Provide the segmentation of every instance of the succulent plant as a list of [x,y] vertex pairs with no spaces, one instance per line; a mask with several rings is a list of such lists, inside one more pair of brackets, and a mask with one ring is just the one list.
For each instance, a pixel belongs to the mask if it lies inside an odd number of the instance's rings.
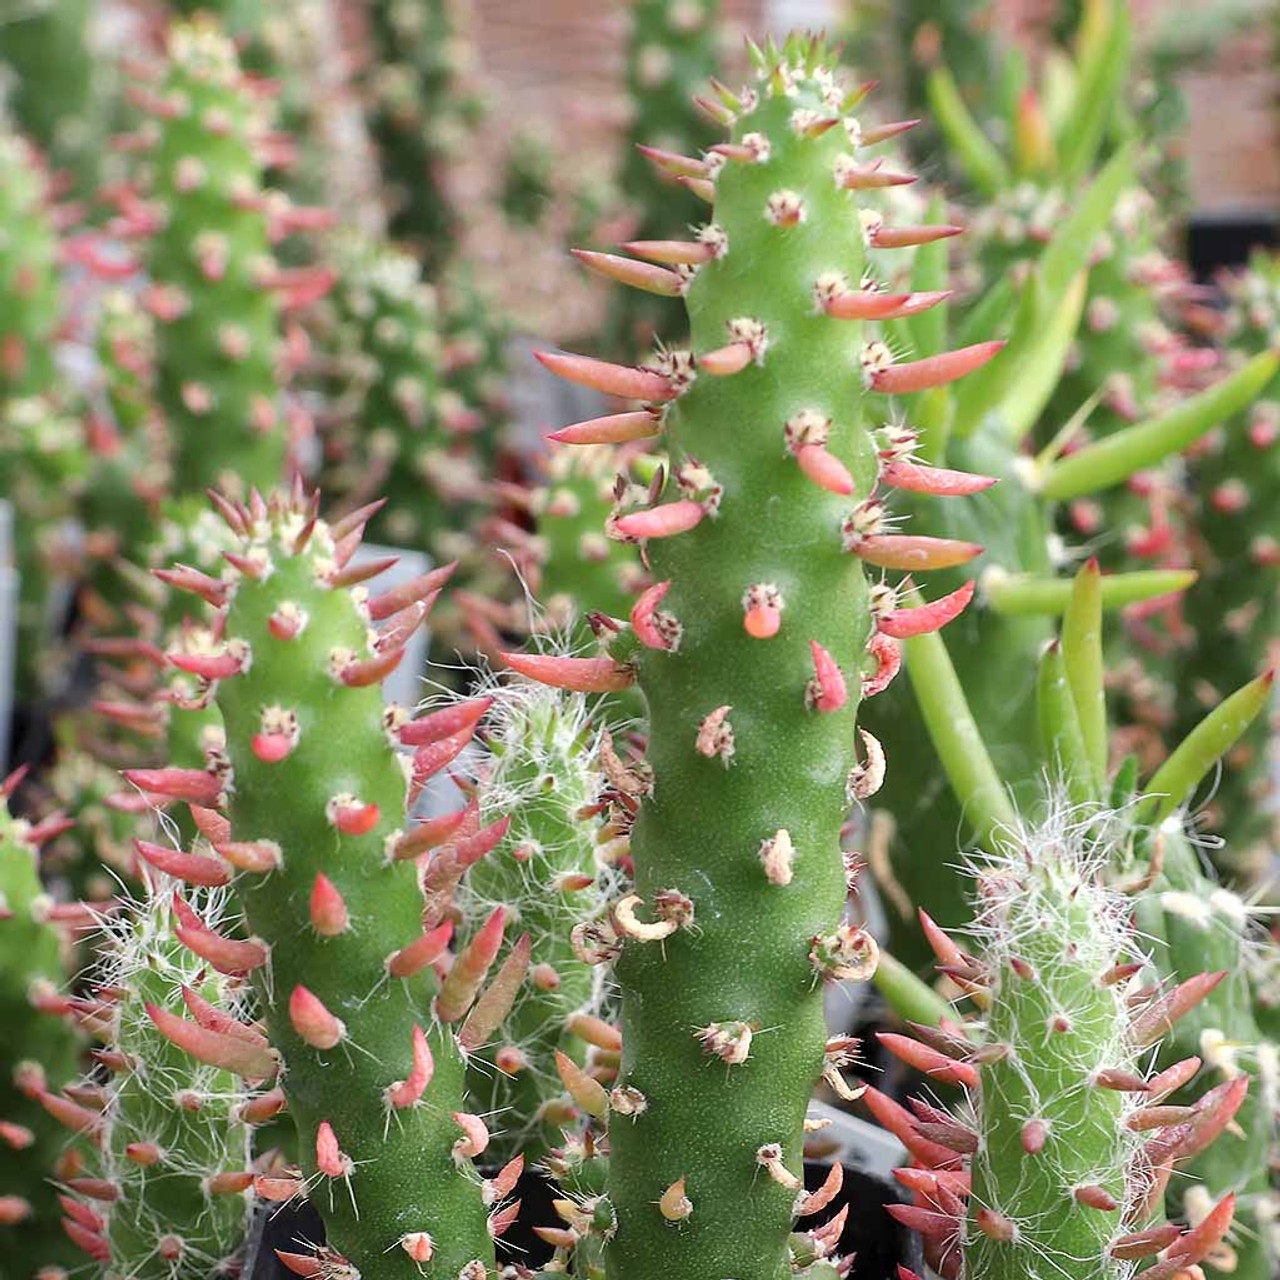
[[828,1042],[821,1006],[824,980],[866,977],[875,967],[875,942],[843,914],[848,875],[838,840],[848,804],[874,793],[884,769],[878,742],[863,732],[863,759],[855,755],[855,707],[892,678],[892,644],[877,628],[862,564],[927,569],[970,559],[976,546],[893,531],[877,488],[911,479],[933,490],[942,478],[925,467],[884,467],[867,415],[881,411],[871,396],[921,390],[957,379],[992,358],[1000,343],[979,344],[919,362],[900,362],[863,320],[926,310],[945,294],[887,299],[862,283],[876,249],[931,241],[947,229],[895,228],[874,220],[858,235],[861,193],[896,179],[856,153],[894,133],[864,131],[850,115],[865,93],[838,85],[822,42],[793,37],[782,49],[753,50],[759,81],[740,95],[723,88],[711,110],[733,129],[714,166],[696,158],[663,161],[699,178],[714,218],[691,242],[632,242],[635,258],[589,255],[588,266],[639,288],[688,295],[692,349],[668,348],[638,369],[557,353],[540,359],[568,380],[651,406],[560,433],[582,444],[662,435],[670,465],[645,495],[628,491],[607,525],[612,536],[641,543],[654,580],[602,657],[507,655],[514,669],[560,687],[606,692],[637,683],[648,704],[651,773],[637,772],[638,815],[630,838],[636,883],[581,935],[598,960],[613,958],[622,1000],[623,1057],[615,1089],[607,1096],[566,1069],[588,1110],[612,1110],[607,1200],[589,1215],[618,1280],[663,1271],[761,1278],[832,1252],[839,1228],[792,1237],[806,1107],[815,1082],[848,1060],[847,1042]]
[[916,1163],[897,1174],[917,1194],[914,1206],[890,1206],[889,1213],[926,1234],[927,1256],[942,1276],[990,1279],[1046,1274],[1117,1280],[1134,1274],[1133,1260],[1152,1259],[1147,1276],[1168,1278],[1200,1263],[1219,1245],[1231,1224],[1236,1197],[1224,1195],[1203,1221],[1186,1230],[1161,1219],[1161,1197],[1176,1164],[1204,1146],[1233,1116],[1239,1101],[1218,1096],[1191,1110],[1165,1106],[1165,1099],[1195,1067],[1195,1059],[1152,1073],[1149,1052],[1225,975],[1202,972],[1169,989],[1134,990],[1134,975],[1143,965],[1142,943],[1130,920],[1130,902],[1103,881],[1128,836],[1124,816],[1063,807],[1042,822],[1006,832],[1003,850],[978,862],[974,955],[936,927],[930,934],[941,964],[981,1008],[982,1031],[976,1037],[961,1023],[924,1031],[922,1040],[894,1036],[893,1050],[919,1066],[929,1080],[964,1087],[973,1116],[957,1115],[923,1101],[912,1102],[913,1115],[882,1094],[868,1092],[873,1111],[899,1132]]
[[[361,584],[379,570],[351,565],[367,510],[333,527],[317,517],[319,500],[296,493],[220,506],[240,545],[228,558],[236,574],[226,582],[189,571],[171,580],[220,606],[219,650],[189,668],[216,684],[216,702],[225,727],[225,752],[208,767],[129,771],[126,776],[145,792],[194,804],[213,851],[139,848],[146,860],[190,883],[232,884],[261,957],[252,969],[272,1046],[251,1046],[251,1074],[269,1076],[283,1063],[282,1087],[297,1128],[303,1175],[257,1180],[259,1195],[288,1200],[308,1186],[328,1229],[322,1265],[350,1265],[366,1276],[475,1274],[492,1268],[492,1237],[511,1223],[515,1209],[499,1204],[514,1185],[515,1168],[484,1184],[470,1163],[489,1143],[486,1123],[465,1105],[466,1054],[488,1041],[523,979],[529,943],[515,946],[488,988],[480,989],[501,945],[505,911],[496,909],[460,952],[442,983],[431,966],[445,955],[453,925],[446,917],[461,872],[501,840],[506,821],[479,828],[474,805],[413,825],[408,812],[429,779],[463,750],[476,721],[452,710],[414,722],[401,707],[384,707],[377,685],[394,667],[448,575],[446,568],[371,598]],[[172,1028],[175,1042],[214,1066],[246,1061],[244,1043],[186,1022]],[[297,1254],[284,1260],[309,1275],[317,1262]],[[399,756],[396,745],[416,746],[413,757]],[[434,848],[424,873],[414,864]]]

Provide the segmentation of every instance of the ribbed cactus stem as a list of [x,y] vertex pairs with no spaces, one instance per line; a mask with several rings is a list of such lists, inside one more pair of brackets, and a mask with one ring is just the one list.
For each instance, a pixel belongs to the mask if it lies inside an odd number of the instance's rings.
[[[245,1018],[247,989],[238,976],[221,973],[203,956],[186,948],[175,931],[174,881],[160,876],[150,897],[110,925],[98,979],[112,998],[105,1006],[106,1044],[100,1059],[110,1064],[111,1075],[105,1088],[93,1077],[83,1087],[102,1096],[97,1158],[88,1164],[85,1180],[72,1181],[68,1218],[78,1225],[77,1243],[116,1274],[143,1280],[176,1280],[207,1275],[210,1269],[229,1265],[243,1242],[252,1177],[250,1166],[250,1129],[241,1112],[251,1095],[246,1085],[227,1070],[193,1060],[161,1032],[166,1019],[194,1018],[201,1026],[232,1029],[247,1042],[266,1040]],[[177,924],[193,916],[210,929],[224,928],[225,891],[195,890],[179,896]]]
[[598,734],[588,720],[587,697],[524,682],[495,687],[484,730],[490,758],[483,764],[480,816],[483,827],[509,813],[511,820],[502,843],[473,869],[464,886],[463,903],[468,917],[479,923],[497,904],[509,905],[513,928],[531,936],[530,979],[522,985],[509,1014],[476,1057],[469,1082],[480,1111],[495,1118],[494,1164],[522,1152],[528,1160],[541,1156],[574,1116],[556,1065],[555,1052],[562,1050],[582,1061],[589,1052],[606,1072],[615,1061],[621,1037],[600,1015],[604,997],[600,973],[575,954],[571,933],[579,918],[599,911],[615,873],[606,860],[616,855],[593,812],[604,781],[598,760]]
[[651,368],[635,369],[560,354],[542,360],[568,380],[650,403],[660,412],[670,471],[645,494],[627,489],[607,527],[613,536],[644,543],[654,583],[632,610],[632,630],[614,643],[614,660],[518,657],[515,667],[574,688],[615,689],[634,671],[650,710],[649,764],[632,839],[635,887],[591,933],[600,959],[615,953],[623,1003],[623,1054],[610,1124],[610,1196],[617,1223],[606,1253],[613,1280],[668,1274],[773,1280],[787,1268],[807,1103],[818,1076],[845,1061],[842,1046],[829,1051],[821,1002],[826,979],[867,977],[874,968],[875,943],[842,915],[847,889],[839,832],[849,804],[874,792],[884,769],[877,742],[863,735],[863,759],[856,751],[855,710],[864,691],[883,689],[897,669],[897,642],[877,629],[860,560],[925,569],[971,558],[980,548],[888,531],[877,490],[883,446],[871,432],[883,420],[867,393],[929,386],[958,377],[995,353],[992,345],[904,365],[856,319],[839,318],[837,300],[870,292],[858,192],[876,186],[877,165],[857,159],[858,130],[843,116],[861,96],[837,85],[821,42],[792,38],[782,51],[756,52],[759,80],[739,95],[725,89],[715,113],[732,122],[732,142],[715,155],[713,220],[688,243],[631,244],[634,254],[680,264],[692,326],[691,349],[666,348]]
[[150,235],[144,260],[154,284],[149,300],[157,318],[158,394],[173,441],[175,480],[180,491],[198,492],[212,482],[242,493],[251,484],[268,487],[282,479],[287,433],[278,388],[280,302],[276,291],[288,282],[271,255],[272,233],[287,224],[285,201],[271,209],[257,150],[267,126],[261,102],[255,99],[237,63],[234,46],[207,14],[170,29],[164,78],[139,98],[155,120],[155,143],[150,155],[150,207],[126,206],[125,213]]
[[[172,872],[197,883],[233,883],[251,936],[268,948],[269,960],[253,971],[273,1049],[217,1041],[192,1043],[193,1051],[262,1075],[277,1056],[285,1064],[282,1084],[298,1133],[302,1171],[327,1225],[327,1247],[367,1278],[465,1275],[471,1280],[493,1265],[489,1204],[470,1163],[488,1143],[486,1126],[465,1100],[465,1042],[481,1043],[506,1010],[498,995],[481,989],[502,941],[501,909],[462,947],[442,987],[432,967],[448,946],[450,926],[441,924],[461,871],[501,837],[501,827],[478,830],[471,810],[445,835],[433,823],[411,824],[406,806],[466,742],[471,726],[440,739],[437,723],[413,722],[402,708],[384,707],[378,685],[403,656],[403,646],[449,574],[446,569],[372,598],[348,567],[362,530],[360,517],[333,527],[317,518],[318,498],[276,496],[223,507],[240,544],[226,602],[215,689],[226,732],[225,754],[212,771],[173,769],[130,774],[139,786],[208,808],[224,800],[229,824],[213,835],[214,851],[185,854]],[[258,1183],[261,1193],[286,1199],[303,1184],[275,1179]],[[423,881],[431,895],[424,901],[415,859],[439,844]],[[516,964],[503,966],[494,981],[508,991],[522,976]],[[412,757],[397,754],[400,742],[418,747]]]

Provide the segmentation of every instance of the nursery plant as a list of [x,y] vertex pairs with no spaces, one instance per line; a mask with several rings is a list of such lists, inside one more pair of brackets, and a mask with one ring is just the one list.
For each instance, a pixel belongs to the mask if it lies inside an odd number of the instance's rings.
[[[665,346],[646,366],[624,366],[553,352],[540,359],[562,377],[647,406],[573,429],[578,444],[660,436],[669,461],[643,498],[628,491],[607,525],[613,537],[640,543],[653,579],[624,624],[603,622],[608,650],[598,658],[508,654],[513,669],[559,686],[603,693],[637,683],[648,708],[647,766],[633,783],[640,806],[630,838],[635,886],[582,934],[594,956],[612,960],[622,999],[622,1061],[614,1091],[591,1102],[597,1113],[610,1108],[608,1191],[592,1212],[612,1277],[673,1273],[768,1278],[835,1247],[830,1234],[801,1238],[790,1255],[806,1109],[815,1081],[847,1062],[848,1044],[828,1041],[821,1009],[826,980],[867,977],[875,966],[874,941],[843,914],[849,872],[838,839],[848,803],[874,794],[885,766],[879,744],[863,730],[855,753],[856,705],[891,676],[862,565],[936,568],[973,558],[979,546],[893,530],[881,495],[909,476],[929,489],[956,483],[954,475],[885,466],[869,397],[939,386],[983,365],[1001,346],[985,342],[919,362],[899,361],[862,326],[864,317],[926,310],[942,293],[887,299],[863,282],[880,249],[930,241],[944,228],[883,226],[858,234],[863,193],[895,179],[857,149],[880,138],[854,127],[864,91],[839,86],[823,41],[794,37],[782,47],[751,48],[758,80],[740,94],[721,88],[710,109],[731,130],[713,165],[696,157],[672,160],[711,201],[710,220],[690,241],[633,242],[630,257],[596,256],[589,265],[628,284],[685,297],[693,328],[688,347]],[[937,625],[930,610],[901,624]]]
[[[182,573],[176,580],[219,608],[219,649],[191,668],[212,682],[225,730],[225,752],[207,767],[130,771],[126,776],[143,791],[193,804],[213,850],[140,850],[149,861],[190,884],[231,885],[259,954],[251,969],[271,1044],[253,1043],[185,1019],[160,1028],[198,1060],[259,1079],[277,1075],[298,1132],[301,1173],[256,1180],[258,1195],[286,1201],[307,1191],[326,1221],[327,1242],[318,1259],[300,1252],[283,1260],[300,1274],[347,1264],[366,1277],[419,1274],[477,1277],[493,1268],[493,1240],[515,1217],[505,1199],[514,1186],[517,1165],[482,1183],[471,1162],[488,1147],[488,1125],[465,1102],[465,1062],[502,1021],[528,964],[529,943],[519,942],[485,987],[502,939],[505,910],[498,906],[464,945],[442,982],[432,966],[444,956],[453,928],[449,907],[462,872],[503,838],[505,820],[479,827],[475,805],[416,823],[409,812],[426,783],[465,748],[478,718],[472,705],[415,720],[406,709],[383,705],[378,684],[401,660],[407,639],[426,617],[450,567],[374,596],[363,584],[382,567],[353,567],[367,509],[332,527],[317,516],[319,499],[296,490],[220,506],[238,544],[229,581]],[[433,848],[439,852],[421,873],[416,861]]]

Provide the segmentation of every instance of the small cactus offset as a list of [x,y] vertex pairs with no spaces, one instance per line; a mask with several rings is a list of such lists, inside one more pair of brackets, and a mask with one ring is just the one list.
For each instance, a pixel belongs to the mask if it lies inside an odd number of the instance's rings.
[[910,1114],[882,1095],[868,1093],[874,1112],[899,1132],[917,1162],[898,1176],[917,1193],[914,1206],[890,1206],[890,1214],[925,1233],[929,1261],[942,1277],[997,1280],[1054,1275],[1082,1280],[1122,1280],[1135,1274],[1134,1260],[1152,1259],[1145,1276],[1166,1280],[1198,1265],[1219,1245],[1231,1224],[1235,1197],[1226,1194],[1201,1224],[1187,1230],[1163,1222],[1161,1197],[1175,1166],[1228,1122],[1234,1110],[1221,1096],[1190,1110],[1165,1105],[1165,1099],[1196,1066],[1180,1063],[1153,1076],[1146,1068],[1152,1046],[1225,975],[1199,973],[1173,988],[1137,991],[1134,976],[1142,967],[1141,938],[1129,922],[1130,902],[1102,880],[1128,835],[1124,816],[1060,807],[1037,825],[1007,832],[1004,852],[977,865],[976,956],[934,926],[930,935],[941,964],[982,1009],[980,1036],[961,1023],[925,1031],[922,1041],[893,1036],[893,1050],[922,1069],[927,1078],[966,1089],[973,1121],[919,1101]]
[[[514,669],[560,686],[604,693],[637,682],[648,703],[650,765],[631,842],[636,884],[593,929],[595,959],[615,957],[622,998],[623,1052],[610,1131],[610,1273],[619,1280],[664,1273],[770,1280],[787,1269],[807,1102],[818,1076],[846,1060],[845,1048],[829,1049],[821,1004],[825,980],[867,977],[875,967],[875,942],[842,916],[848,885],[838,836],[849,804],[875,792],[884,766],[878,743],[863,733],[863,759],[855,753],[855,711],[861,697],[885,687],[896,668],[894,642],[876,630],[862,564],[929,569],[973,558],[979,547],[890,530],[877,483],[896,484],[906,472],[884,473],[871,424],[889,409],[869,395],[913,392],[954,380],[988,361],[1000,344],[981,344],[919,362],[898,362],[863,320],[925,310],[945,293],[896,298],[865,286],[870,249],[935,239],[934,229],[860,225],[861,193],[899,179],[852,148],[883,140],[849,116],[866,92],[838,85],[822,42],[794,36],[782,49],[754,50],[759,80],[739,95],[724,88],[712,109],[733,131],[708,161],[682,161],[713,200],[712,221],[691,241],[633,242],[634,259],[597,254],[588,265],[623,282],[687,293],[692,348],[665,348],[649,367],[624,367],[557,353],[540,359],[566,379],[651,405],[577,430],[577,444],[663,434],[670,465],[643,496],[629,491],[607,526],[614,537],[643,544],[653,578],[602,658],[507,655]],[[920,466],[910,474],[933,491],[939,476]]]
[[[514,927],[530,937],[529,977],[516,996],[511,1011],[470,1067],[470,1089],[482,1113],[492,1117],[497,1131],[491,1149],[495,1165],[521,1153],[530,1161],[545,1154],[574,1116],[555,1063],[562,1052],[579,1061],[589,1051],[604,1066],[620,1047],[618,1032],[599,1016],[604,1006],[603,974],[576,954],[572,932],[580,919],[600,914],[617,873],[608,861],[619,852],[594,814],[605,780],[599,753],[617,759],[589,722],[586,696],[521,681],[494,687],[482,700],[487,757],[480,766],[480,825],[510,817],[502,843],[469,874],[460,899],[467,919],[478,927],[496,906],[506,904]],[[612,770],[621,779],[624,766]]]
[[[397,664],[448,575],[448,568],[371,598],[363,584],[378,568],[351,565],[368,509],[332,527],[317,517],[318,500],[296,494],[221,506],[240,548],[227,557],[237,572],[225,583],[189,576],[182,584],[220,605],[219,649],[201,665],[225,724],[225,751],[211,768],[132,771],[126,776],[147,792],[194,803],[214,850],[174,854],[147,849],[148,861],[192,883],[232,884],[262,959],[252,970],[273,1047],[254,1047],[256,1069],[283,1062],[282,1086],[298,1132],[302,1177],[258,1180],[259,1194],[284,1200],[307,1189],[327,1223],[327,1260],[343,1259],[368,1280],[389,1277],[480,1275],[493,1267],[493,1236],[509,1225],[515,1210],[501,1204],[515,1177],[482,1184],[471,1163],[488,1145],[487,1125],[465,1102],[466,1053],[488,1041],[524,976],[517,946],[487,988],[480,990],[501,946],[505,911],[497,908],[461,951],[441,984],[432,968],[449,946],[449,900],[464,870],[502,839],[505,821],[479,828],[474,806],[414,825],[407,814],[428,780],[461,752],[476,722],[452,711],[415,722],[398,706],[384,707],[377,685]],[[241,1041],[185,1023],[176,1028],[175,1041],[215,1066],[242,1058]],[[311,1275],[315,1260],[292,1254],[285,1263]],[[396,754],[400,744],[417,747],[413,757]],[[435,849],[423,873],[415,861]]]
[[[263,947],[253,940],[215,939],[228,898],[224,890],[197,888],[183,893],[164,875],[157,875],[152,893],[111,924],[99,954],[98,982],[106,1044],[95,1056],[111,1073],[106,1086],[91,1076],[62,1095],[64,1113],[79,1105],[97,1150],[81,1177],[65,1180],[65,1228],[77,1246],[112,1273],[141,1280],[193,1279],[228,1268],[243,1242],[248,1210],[246,1193],[254,1185],[249,1156],[251,1127],[244,1116],[257,1114],[249,1087],[233,1071],[252,1078],[270,1075],[275,1062],[263,1058],[266,1039],[244,1015],[247,991],[240,975],[258,959]],[[244,1060],[233,1069],[196,1062],[171,1041],[172,1028],[190,1017],[204,1030],[236,1037],[244,1047]],[[270,1112],[273,1102],[264,1094],[255,1106]]]
[[139,85],[135,98],[149,119],[136,138],[146,152],[145,191],[122,188],[116,193],[124,231],[146,239],[144,262],[152,281],[147,300],[157,322],[157,393],[171,439],[175,482],[179,492],[197,492],[211,482],[238,492],[250,485],[271,486],[282,479],[286,455],[286,412],[279,388],[281,291],[306,290],[297,272],[281,271],[271,254],[271,242],[293,225],[289,202],[262,189],[260,152],[270,120],[239,68],[233,44],[207,13],[170,27],[163,70],[154,83]]
[[24,775],[21,770],[0,782],[0,1011],[6,1031],[0,1058],[0,1248],[4,1254],[3,1274],[27,1280],[43,1265],[73,1262],[75,1256],[61,1230],[57,1203],[48,1178],[76,1172],[74,1152],[64,1158],[65,1130],[41,1107],[41,1099],[73,1078],[78,1066],[78,1039],[72,1027],[60,1017],[68,957],[58,911],[40,883],[38,863],[40,846],[66,828],[59,815],[51,815],[36,826],[11,815],[8,801]]

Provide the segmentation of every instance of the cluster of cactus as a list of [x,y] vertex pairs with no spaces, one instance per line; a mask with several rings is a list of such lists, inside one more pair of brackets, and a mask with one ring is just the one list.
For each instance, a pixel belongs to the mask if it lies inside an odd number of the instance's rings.
[[[577,251],[587,269],[689,315],[690,337],[635,366],[554,351],[538,357],[555,375],[618,402],[550,435],[557,451],[533,486],[500,449],[505,334],[459,253],[446,166],[470,115],[449,3],[390,0],[365,7],[362,90],[391,191],[391,238],[416,256],[347,230],[313,251],[291,237],[328,221],[263,184],[294,184],[256,72],[280,70],[307,115],[324,107],[293,74],[329,13],[291,0],[274,16],[236,1],[215,6],[245,55],[208,14],[169,27],[165,67],[137,88],[136,182],[106,187],[116,220],[62,246],[85,291],[96,365],[89,379],[61,377],[51,356],[66,325],[44,174],[22,143],[2,144],[0,267],[0,454],[32,584],[63,556],[48,534],[66,516],[84,524],[77,645],[98,661],[88,714],[62,722],[40,821],[0,818],[0,996],[15,1031],[0,1064],[0,1231],[21,1280],[83,1252],[110,1277],[181,1280],[241,1269],[252,1209],[309,1199],[326,1234],[281,1247],[279,1263],[304,1280],[492,1280],[516,1254],[494,1244],[521,1217],[553,1251],[546,1275],[836,1280],[851,1273],[840,1165],[805,1190],[815,1088],[865,1104],[909,1151],[898,1217],[942,1277],[1268,1277],[1274,1260],[1275,950],[1241,892],[1220,887],[1195,847],[1193,810],[1220,760],[1244,765],[1273,688],[1256,664],[1276,621],[1263,466],[1276,437],[1274,319],[1269,263],[1235,286],[1227,353],[1191,357],[1162,324],[1159,270],[1121,102],[1129,15],[1114,0],[1089,0],[1074,65],[1051,53],[1040,97],[1014,57],[991,90],[1011,129],[1010,159],[986,140],[945,67],[930,88],[959,166],[990,201],[970,263],[997,279],[960,305],[948,282],[954,227],[885,149],[919,122],[874,120],[821,37],[748,46],[754,82],[696,99],[728,139],[693,134],[684,92],[713,67],[719,30],[711,0],[634,4],[627,67],[649,193],[621,253]],[[1164,562],[1148,473],[1186,450],[1207,509],[1197,565],[1211,589],[1184,606],[1203,663],[1223,617],[1233,652],[1180,679],[1184,739],[1152,770],[1110,757],[1103,610],[1158,610],[1196,576]],[[382,695],[443,593],[488,544],[505,549],[531,599],[490,601],[482,569],[452,601],[502,676],[452,670],[416,710]],[[879,1044],[932,1085],[966,1092],[957,1114],[851,1082],[859,1043],[827,1029],[828,992],[872,979],[914,1027]],[[1067,575],[1090,502],[1124,488],[1159,568]],[[885,953],[858,905],[862,838],[881,888],[928,910]],[[441,567],[379,592],[364,535],[429,551]],[[618,308],[605,337],[628,357],[661,313]],[[529,148],[508,212],[535,210],[549,176]],[[978,887],[971,911],[948,864],[960,831]],[[1231,782],[1232,840],[1263,809]],[[916,943],[939,959],[942,994],[913,973]],[[326,450],[318,467],[303,444],[313,406]],[[532,1221],[533,1171],[556,1218]],[[317,470],[333,507],[295,478]],[[86,1075],[80,1033],[99,1040]]]

